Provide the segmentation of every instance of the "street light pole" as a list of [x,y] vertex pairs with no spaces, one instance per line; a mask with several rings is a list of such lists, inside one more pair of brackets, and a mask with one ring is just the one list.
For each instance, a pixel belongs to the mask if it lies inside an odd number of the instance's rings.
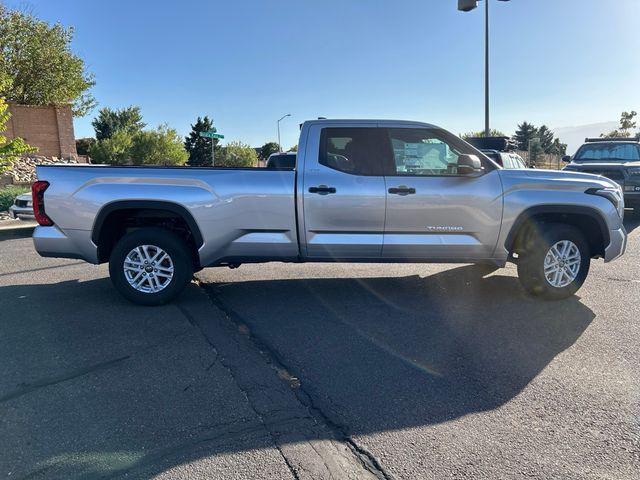
[[278,140],[279,152],[283,152],[282,151],[280,136],[280,122],[285,118],[291,116],[290,112],[282,117],[277,121],[277,132]]
[[[490,110],[489,99],[489,0],[485,0],[485,127],[484,131],[487,138],[490,134],[490,125],[489,114]],[[458,0],[458,10],[460,11],[467,12],[477,8],[477,2],[480,0]],[[501,1],[511,1],[509,0],[498,0]]]
[[485,137],[490,137],[489,107],[490,109],[489,100],[489,0],[485,0]]

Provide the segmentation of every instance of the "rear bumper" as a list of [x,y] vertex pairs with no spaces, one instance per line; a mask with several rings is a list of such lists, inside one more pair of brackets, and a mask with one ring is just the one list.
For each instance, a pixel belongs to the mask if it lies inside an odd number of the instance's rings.
[[81,259],[94,264],[98,264],[97,253],[97,248],[91,240],[91,232],[83,230],[69,230],[63,231],[56,226],[39,226],[34,229],[33,238],[34,246],[39,255],[46,257],[51,257]]
[[624,227],[618,228],[620,229],[610,230],[610,242],[605,251],[604,261],[607,262],[613,261],[623,255],[626,249],[627,241],[627,233]]

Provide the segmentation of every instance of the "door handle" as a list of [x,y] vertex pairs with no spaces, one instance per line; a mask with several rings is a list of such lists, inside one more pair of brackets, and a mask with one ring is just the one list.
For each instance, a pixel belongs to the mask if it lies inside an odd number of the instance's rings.
[[316,193],[322,195],[332,194],[336,193],[336,189],[333,187],[329,187],[325,185],[320,185],[316,187],[311,187],[308,189],[309,193]]
[[398,187],[393,187],[388,189],[388,193],[393,194],[402,195],[415,194],[416,192],[415,188],[411,187],[407,187],[403,185],[402,185]]

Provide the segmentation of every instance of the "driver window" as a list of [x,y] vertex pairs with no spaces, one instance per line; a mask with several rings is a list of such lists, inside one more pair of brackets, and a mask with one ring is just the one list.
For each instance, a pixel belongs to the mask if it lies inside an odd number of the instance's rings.
[[457,175],[457,164],[460,153],[451,144],[440,138],[433,131],[418,129],[389,129],[389,137],[393,152],[395,175],[427,176],[440,175]]

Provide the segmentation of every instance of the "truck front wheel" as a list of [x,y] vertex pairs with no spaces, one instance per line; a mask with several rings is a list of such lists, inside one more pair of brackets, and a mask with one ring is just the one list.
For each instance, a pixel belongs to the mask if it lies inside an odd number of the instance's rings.
[[590,254],[589,245],[584,236],[578,229],[570,225],[556,224],[541,225],[536,238],[529,242],[529,246],[520,255],[518,259],[518,275],[521,283],[530,294],[553,300],[566,298],[576,293],[586,279],[590,264]]
[[158,305],[166,303],[175,298],[191,280],[193,273],[193,263],[188,250],[180,237],[169,231],[158,228],[145,228],[128,233],[122,237],[115,246],[111,254],[109,262],[110,277],[117,290],[126,298],[134,303],[144,305]]

